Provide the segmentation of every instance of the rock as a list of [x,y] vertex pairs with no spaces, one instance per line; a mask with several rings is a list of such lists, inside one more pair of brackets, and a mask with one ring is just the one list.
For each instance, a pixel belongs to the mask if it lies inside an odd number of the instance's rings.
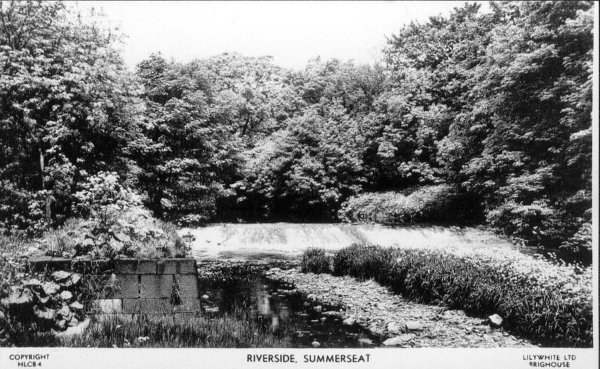
[[65,281],[67,279],[72,275],[72,273],[64,271],[60,270],[62,271],[57,271],[52,273],[52,278],[57,282]]
[[61,316],[67,320],[67,321],[70,320],[71,314],[71,313],[70,309],[68,305],[63,305],[63,307],[56,313],[60,316]]
[[34,290],[33,293],[35,296],[37,301],[43,305],[47,304],[50,300],[50,296],[48,295],[43,296],[43,293]]
[[380,336],[384,334],[384,330],[376,325],[374,324],[373,324],[369,326],[369,330],[372,334],[376,336]]
[[499,327],[501,326],[503,321],[502,317],[497,314],[496,314],[489,316],[488,319],[489,322],[492,327]]
[[368,345],[372,345],[374,344],[372,340],[368,338],[361,338],[357,340],[359,341],[357,342]]
[[76,310],[82,310],[84,307],[80,302],[76,301],[74,302],[69,306],[73,309]]
[[82,278],[80,274],[74,273],[71,277],[70,279],[72,283],[72,285],[78,285]]
[[344,325],[351,326],[355,324],[356,322],[356,320],[352,318],[348,318],[343,321],[343,323]]
[[311,345],[315,348],[316,348],[320,347],[320,343],[316,341],[313,341]]
[[50,281],[45,283],[44,283],[42,287],[44,291],[47,295],[52,295],[56,294],[59,290],[60,289],[60,285],[54,282]]
[[63,319],[59,321],[58,321],[56,325],[58,329],[62,330],[61,331],[66,329],[67,325],[67,321]]
[[24,289],[21,291],[15,291],[11,292],[9,296],[0,300],[0,303],[4,306],[10,309],[20,309],[25,306],[33,304],[33,296],[32,292],[28,289]]
[[318,305],[319,306],[315,306],[314,309],[316,312],[321,312],[322,310],[322,306]]
[[78,319],[74,317],[72,317],[68,324],[69,327],[74,327],[78,325],[79,323]]
[[340,313],[335,311],[325,311],[327,312],[323,312],[322,315],[330,317],[336,317],[340,315]]
[[207,307],[206,309],[205,307],[205,312],[208,313],[218,313],[219,311],[219,307]]
[[422,323],[414,321],[409,321],[411,322],[406,322],[406,328],[411,331],[422,331],[423,329]]
[[81,322],[76,326],[67,328],[65,331],[54,334],[58,337],[69,337],[77,335],[80,335],[84,333],[85,329],[87,329],[90,323],[90,319],[89,318],[82,322]]
[[56,317],[56,310],[52,309],[41,308],[37,306],[34,306],[33,310],[37,318],[43,321],[54,321]]
[[383,342],[383,345],[388,346],[393,346],[402,345],[412,340],[415,336],[414,334],[405,334],[391,338],[388,339]]
[[73,294],[69,291],[62,291],[60,294],[60,298],[65,301],[69,301],[73,298]]
[[27,287],[34,287],[41,286],[41,282],[37,279],[33,278],[26,281],[24,281],[23,285]]
[[403,328],[404,326],[402,324],[394,322],[390,322],[387,326],[388,331],[393,334],[396,335],[403,333]]

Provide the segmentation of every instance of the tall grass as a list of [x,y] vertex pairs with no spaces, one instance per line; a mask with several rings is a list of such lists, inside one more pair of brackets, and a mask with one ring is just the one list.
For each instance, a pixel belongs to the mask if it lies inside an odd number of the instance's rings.
[[185,315],[152,317],[143,315],[134,317],[112,316],[95,322],[83,335],[70,338],[57,338],[52,344],[67,347],[146,347],[150,348],[171,347],[242,348],[274,348],[291,347],[290,341],[284,339],[280,332],[273,332],[268,324],[264,324],[254,315],[246,310],[238,308],[232,312],[219,317],[211,318],[204,316]]
[[360,279],[373,279],[408,298],[426,303],[440,304],[463,310],[470,314],[483,317],[496,313],[504,318],[503,327],[510,331],[530,338],[548,346],[583,347],[592,347],[592,305],[591,268],[583,269],[576,267],[556,266],[542,260],[519,262],[482,257],[456,256],[442,251],[393,249],[376,246],[353,245],[337,252],[333,259],[333,274],[353,276]]
[[309,248],[304,252],[301,263],[301,270],[304,274],[308,272],[318,274],[331,272],[331,258],[327,256],[324,249],[318,248]]

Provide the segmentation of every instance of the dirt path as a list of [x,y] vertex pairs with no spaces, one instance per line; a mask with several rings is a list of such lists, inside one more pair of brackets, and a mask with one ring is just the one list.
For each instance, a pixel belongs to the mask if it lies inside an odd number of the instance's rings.
[[490,347],[537,347],[529,341],[516,337],[499,328],[494,328],[486,324],[486,320],[466,316],[464,312],[459,310],[448,310],[435,306],[419,304],[405,300],[400,296],[392,293],[372,280],[361,282],[349,277],[336,277],[325,274],[300,273],[298,268],[287,270],[274,268],[266,273],[269,278],[294,283],[296,288],[317,304],[340,306],[343,310],[324,314],[336,314],[345,320],[345,324],[359,324],[383,340],[394,339],[386,342],[392,346],[411,347],[465,347],[469,348]]
[[198,259],[215,258],[250,258],[255,259],[296,257],[309,247],[319,247],[332,252],[356,243],[398,247],[431,248],[443,248],[458,254],[468,252],[515,251],[515,246],[505,240],[489,232],[476,228],[445,227],[426,225],[414,225],[398,227],[389,227],[373,224],[362,225],[342,224],[309,224],[287,223],[271,223],[267,224],[213,224],[202,228],[182,229],[179,234],[191,237],[192,255]]

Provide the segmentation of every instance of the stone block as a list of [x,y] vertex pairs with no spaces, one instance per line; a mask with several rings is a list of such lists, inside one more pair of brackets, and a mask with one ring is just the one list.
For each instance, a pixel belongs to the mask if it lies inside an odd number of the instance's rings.
[[113,277],[113,282],[116,287],[114,293],[114,298],[138,298],[140,289],[139,282],[139,276],[130,274],[125,274],[121,275],[117,275]]
[[164,314],[171,313],[173,309],[170,303],[169,299],[123,299],[123,313],[141,314],[150,313],[160,314]]
[[67,271],[71,270],[71,259],[64,258],[58,257],[53,257],[49,265],[48,266],[48,270],[53,270],[51,271],[59,270],[63,270]]
[[134,259],[120,259],[114,261],[115,270],[115,274],[137,274],[137,268],[138,260]]
[[159,260],[156,262],[157,266],[157,274],[177,274],[177,263],[176,259],[165,259],[163,260]]
[[172,293],[173,283],[173,275],[141,275],[140,286],[140,298],[170,298]]
[[108,314],[121,313],[123,310],[122,299],[99,299],[95,301],[94,307],[98,309],[98,312],[104,314]]
[[198,280],[196,275],[176,275],[175,279],[178,285],[180,297],[183,298],[187,297],[192,298],[198,298],[199,293],[198,286]]
[[30,272],[43,272],[51,261],[53,257],[47,256],[38,256],[36,257],[30,257],[27,262],[27,265]]
[[201,311],[201,307],[200,300],[197,298],[189,298],[183,297],[178,305],[173,305],[173,311],[178,313],[189,312],[199,312]]
[[177,261],[178,268],[177,269],[177,274],[197,274],[197,269],[196,260],[194,259],[181,259]]
[[138,261],[137,269],[137,273],[140,274],[156,274],[157,272],[156,261],[154,260],[143,260],[143,259]]

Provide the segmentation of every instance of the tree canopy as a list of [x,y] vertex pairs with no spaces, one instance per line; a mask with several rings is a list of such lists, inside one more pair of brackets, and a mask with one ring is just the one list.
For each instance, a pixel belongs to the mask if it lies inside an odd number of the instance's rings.
[[347,209],[392,200],[405,205],[389,192],[409,195],[413,209],[390,208],[388,219],[404,219],[397,214],[416,214],[410,219],[425,219],[418,199],[427,198],[427,214],[434,214],[435,204],[448,204],[447,194],[470,210],[461,220],[484,223],[527,244],[585,250],[591,246],[592,78],[593,21],[591,1],[560,1],[556,2],[493,2],[484,14],[478,4],[466,4],[445,17],[437,16],[424,23],[410,23],[389,37],[380,63],[356,66],[353,62],[311,60],[303,71],[292,71],[276,66],[271,57],[247,57],[232,52],[181,64],[154,53],[129,72],[118,53],[119,33],[102,26],[98,16],[85,20],[64,3],[20,2],[2,3],[0,18],[0,220],[5,231],[44,229],[76,214],[73,206],[74,194],[85,186],[90,177],[105,172],[115,172],[123,183],[136,191],[155,216],[184,225],[217,220],[278,220],[335,221],[347,218]]

